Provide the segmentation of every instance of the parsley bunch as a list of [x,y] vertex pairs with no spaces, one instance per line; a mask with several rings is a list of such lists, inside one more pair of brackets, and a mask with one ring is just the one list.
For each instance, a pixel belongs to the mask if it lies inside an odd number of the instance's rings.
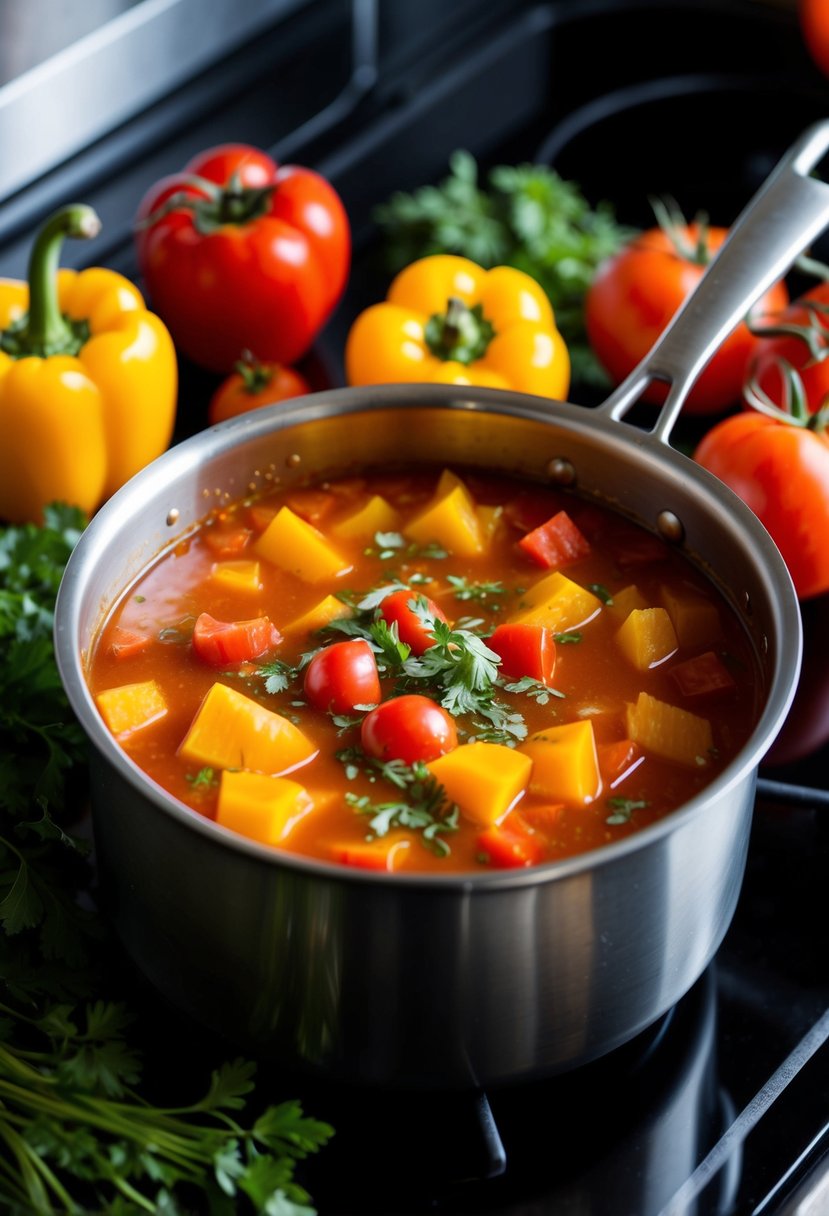
[[93,877],[88,860],[88,840],[82,824],[86,753],[83,735],[69,707],[54,661],[52,637],[55,598],[65,564],[86,522],[78,511],[54,505],[45,512],[44,526],[0,527],[0,1209],[11,1216],[161,1213],[170,1216],[198,1211],[215,1216],[245,1210],[276,1216],[310,1214],[307,1194],[293,1179],[295,1163],[324,1145],[333,1129],[305,1116],[295,1101],[246,1114],[255,1065],[239,1060],[215,1070],[203,1097],[195,1103],[159,1106],[141,1093],[142,1057],[126,1033],[137,1019],[120,999],[99,999],[102,992],[112,993],[120,957],[87,895]]
[[528,164],[492,167],[482,185],[476,161],[467,151],[459,150],[450,158],[449,175],[437,185],[427,185],[410,194],[396,193],[373,213],[384,240],[384,253],[388,268],[393,274],[418,258],[436,253],[455,253],[487,267],[511,264],[539,281],[553,304],[557,325],[568,346],[576,381],[605,385],[607,381],[589,347],[584,326],[584,299],[600,262],[617,251],[632,237],[633,231],[620,225],[610,204],[602,201],[592,209],[576,184],[564,180],[546,165]]

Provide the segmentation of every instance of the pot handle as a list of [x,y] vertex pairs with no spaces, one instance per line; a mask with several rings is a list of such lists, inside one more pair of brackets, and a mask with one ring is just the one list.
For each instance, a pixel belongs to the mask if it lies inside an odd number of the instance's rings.
[[612,419],[621,419],[653,380],[667,381],[671,386],[650,435],[665,444],[694,381],[722,342],[743,319],[754,302],[791,268],[792,264],[829,223],[829,184],[809,175],[829,149],[829,120],[812,125],[792,146],[732,226],[729,235],[709,265],[694,291],[689,295],[646,357],[596,410]]

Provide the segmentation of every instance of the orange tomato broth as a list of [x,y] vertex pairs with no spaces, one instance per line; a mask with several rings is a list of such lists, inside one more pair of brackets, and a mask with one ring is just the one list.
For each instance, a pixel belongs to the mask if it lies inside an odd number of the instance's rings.
[[[570,856],[617,841],[667,815],[705,787],[742,747],[760,713],[761,683],[754,650],[735,611],[688,559],[615,512],[546,487],[476,470],[455,469],[476,505],[500,507],[483,554],[433,556],[423,543],[383,548],[383,536],[331,542],[352,568],[327,585],[309,582],[262,559],[258,590],[230,590],[213,577],[218,563],[256,558],[256,541],[282,503],[330,538],[337,524],[379,493],[399,514],[398,534],[432,501],[441,468],[408,469],[365,470],[361,475],[289,490],[213,512],[193,533],[159,558],[122,597],[104,624],[88,659],[88,680],[92,693],[154,679],[164,694],[167,712],[118,738],[127,753],[145,773],[177,799],[207,818],[216,818],[219,775],[183,758],[178,751],[209,688],[219,680],[292,720],[319,750],[315,757],[287,775],[307,790],[313,803],[276,847],[327,861],[403,871],[477,871],[499,865],[524,865]],[[580,800],[526,790],[489,827],[531,845],[514,855],[487,847],[482,824],[456,812],[456,829],[439,833],[447,849],[425,839],[422,831],[395,826],[381,837],[370,830],[371,813],[355,808],[355,799],[383,805],[407,796],[369,765],[349,764],[336,755],[360,746],[359,724],[345,727],[303,702],[302,676],[283,692],[268,694],[260,667],[276,659],[292,666],[322,645],[346,638],[334,630],[296,636],[285,628],[333,591],[356,597],[397,581],[436,601],[454,628],[474,617],[474,629],[484,637],[519,610],[526,590],[551,573],[519,547],[521,537],[563,509],[585,537],[590,553],[560,571],[573,583],[600,588],[600,611],[557,644],[552,696],[543,704],[529,694],[497,690],[498,701],[523,714],[528,736],[565,722],[591,721],[600,780],[595,792]],[[685,598],[715,607],[702,613],[705,624],[670,656],[639,671],[620,646],[618,634],[626,615],[602,600],[634,585],[648,607]],[[710,722],[713,747],[709,754],[678,762],[631,738],[627,709],[642,692]],[[267,616],[284,636],[274,651],[229,671],[208,666],[195,655],[191,640],[194,620],[204,611],[225,622]],[[684,661],[714,652],[734,682],[724,692],[684,696],[672,671]],[[459,599],[447,575],[504,587],[469,600]],[[473,716],[456,718],[461,747],[476,747]],[[138,644],[119,648],[120,630],[138,635]],[[389,677],[382,679],[384,699],[396,685]]]

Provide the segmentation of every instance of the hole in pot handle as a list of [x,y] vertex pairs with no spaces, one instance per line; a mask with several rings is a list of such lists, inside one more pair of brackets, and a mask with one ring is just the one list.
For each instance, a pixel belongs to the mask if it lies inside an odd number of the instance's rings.
[[598,413],[620,420],[652,380],[667,381],[671,386],[651,433],[657,441],[666,443],[692,384],[722,342],[741,321],[755,301],[792,267],[793,262],[829,224],[829,184],[809,175],[829,150],[829,120],[812,125],[792,146],[731,227],[730,233],[704,274],[646,357],[597,409]]

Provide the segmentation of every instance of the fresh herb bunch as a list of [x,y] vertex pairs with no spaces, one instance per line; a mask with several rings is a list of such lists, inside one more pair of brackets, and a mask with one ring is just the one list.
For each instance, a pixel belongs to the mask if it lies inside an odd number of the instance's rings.
[[477,163],[470,153],[460,149],[450,157],[449,174],[440,184],[423,186],[412,193],[399,192],[375,209],[373,217],[382,234],[387,268],[393,274],[418,258],[439,252],[459,254],[487,268],[512,264],[540,282],[554,307],[557,325],[568,346],[576,382],[606,385],[606,378],[590,348],[584,325],[584,298],[600,262],[620,249],[635,233],[617,222],[612,205],[603,201],[592,209],[576,184],[564,180],[548,166],[533,164],[492,167],[482,184]]
[[55,664],[52,637],[55,598],[64,567],[86,521],[77,510],[54,505],[45,512],[44,526],[0,527],[0,1209],[11,1216],[158,1213],[170,1216],[198,1211],[217,1216],[244,1210],[275,1216],[310,1214],[307,1193],[294,1180],[295,1163],[324,1145],[333,1129],[303,1115],[300,1105],[289,1101],[243,1118],[253,1087],[254,1064],[239,1060],[215,1070],[202,1100],[186,1105],[157,1105],[140,1092],[142,1054],[126,1037],[132,1016],[120,999],[108,999],[118,970],[116,951],[86,895],[92,878],[85,833],[77,827],[84,790],[85,747],[82,733],[70,710]]

